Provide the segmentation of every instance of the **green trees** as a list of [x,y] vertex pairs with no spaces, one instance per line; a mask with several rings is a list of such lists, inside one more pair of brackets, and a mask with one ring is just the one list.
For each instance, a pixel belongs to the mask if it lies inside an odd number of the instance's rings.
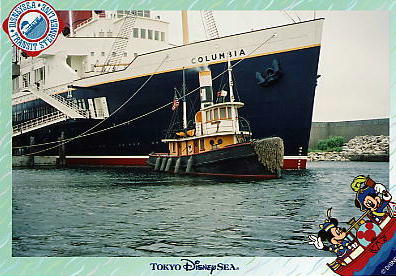
[[342,136],[334,136],[327,139],[321,140],[319,140],[317,147],[318,150],[323,151],[334,151],[341,152],[342,150],[342,146],[343,146],[345,142],[345,138]]

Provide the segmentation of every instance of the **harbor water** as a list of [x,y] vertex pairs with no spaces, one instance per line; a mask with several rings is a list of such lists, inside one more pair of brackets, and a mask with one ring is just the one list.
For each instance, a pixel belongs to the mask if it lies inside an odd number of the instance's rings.
[[306,171],[285,172],[281,179],[252,181],[170,175],[152,172],[147,169],[128,168],[30,169],[13,169],[13,233],[12,256],[273,256],[333,256],[332,253],[320,251],[308,244],[308,235],[317,233],[326,215],[326,209],[332,207],[332,215],[338,219],[342,227],[347,227],[346,222],[352,217],[358,218],[361,213],[354,205],[354,194],[349,186],[354,177],[361,174],[369,175],[376,181],[388,186],[389,163],[345,162],[310,162]]

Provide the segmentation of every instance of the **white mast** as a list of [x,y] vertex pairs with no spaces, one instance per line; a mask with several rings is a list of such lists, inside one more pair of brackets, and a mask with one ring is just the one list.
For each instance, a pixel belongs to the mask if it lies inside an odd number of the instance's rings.
[[70,36],[73,36],[74,35],[73,24],[73,14],[72,16],[73,11],[69,10],[68,16],[69,18],[69,24],[70,32]]
[[232,69],[230,59],[229,57],[227,61],[228,67],[228,72],[229,84],[230,102],[234,102],[235,98],[234,97],[233,88],[232,73]]
[[183,38],[183,43],[184,45],[189,44],[189,38],[188,21],[187,12],[188,11],[185,10],[181,11],[182,18],[182,22]]
[[183,128],[186,129],[187,129],[187,113],[186,96],[185,97],[186,93],[185,74],[185,71],[183,67],[183,89],[182,87],[183,93],[183,124]]

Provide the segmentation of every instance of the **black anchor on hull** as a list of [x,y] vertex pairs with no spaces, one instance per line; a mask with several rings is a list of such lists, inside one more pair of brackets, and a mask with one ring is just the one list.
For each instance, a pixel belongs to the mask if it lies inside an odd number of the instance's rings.
[[256,74],[257,84],[263,87],[266,87],[271,85],[275,83],[282,77],[282,73],[280,69],[280,64],[278,60],[274,59],[272,63],[272,67],[267,68],[264,72],[260,73],[261,72],[256,72]]

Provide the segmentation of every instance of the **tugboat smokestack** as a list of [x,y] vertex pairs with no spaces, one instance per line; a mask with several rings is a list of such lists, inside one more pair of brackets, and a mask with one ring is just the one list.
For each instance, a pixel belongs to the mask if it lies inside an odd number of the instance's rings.
[[211,71],[209,70],[205,70],[200,72],[199,73],[200,93],[201,104],[201,108],[204,108],[213,105],[213,97],[212,80]]

